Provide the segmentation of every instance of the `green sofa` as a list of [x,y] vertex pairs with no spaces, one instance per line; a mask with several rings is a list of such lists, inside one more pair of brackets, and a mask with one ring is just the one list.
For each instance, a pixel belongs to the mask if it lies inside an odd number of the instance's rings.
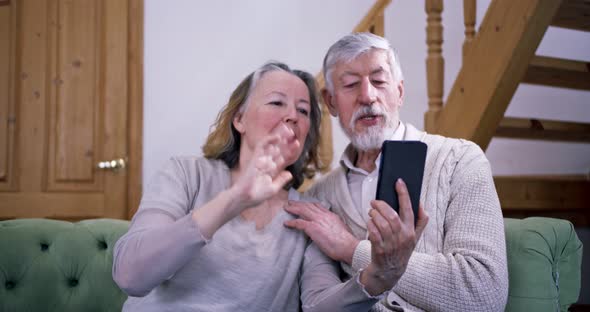
[[[109,219],[87,220],[75,223],[45,219],[18,219],[0,222],[0,312],[27,311],[120,311],[126,297],[112,280],[111,273],[113,248],[117,239],[126,232],[129,222]],[[567,311],[569,305],[576,302],[580,291],[582,246],[571,224],[564,220],[545,218],[528,218],[523,220],[505,219],[510,282],[508,304],[505,311],[557,311]]]

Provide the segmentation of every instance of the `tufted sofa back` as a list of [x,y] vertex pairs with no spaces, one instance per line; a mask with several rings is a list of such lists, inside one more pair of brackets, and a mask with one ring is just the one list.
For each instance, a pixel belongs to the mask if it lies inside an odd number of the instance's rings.
[[105,219],[86,220],[76,223],[44,219],[19,219],[0,222],[0,311],[121,311],[121,307],[127,296],[117,287],[112,278],[112,260],[114,243],[128,230],[129,222],[121,220]]

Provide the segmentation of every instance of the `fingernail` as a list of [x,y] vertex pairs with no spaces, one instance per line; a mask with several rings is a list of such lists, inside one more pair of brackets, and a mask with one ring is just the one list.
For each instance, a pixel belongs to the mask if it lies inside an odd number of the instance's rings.
[[405,183],[402,178],[398,178],[396,182],[400,184],[405,184]]

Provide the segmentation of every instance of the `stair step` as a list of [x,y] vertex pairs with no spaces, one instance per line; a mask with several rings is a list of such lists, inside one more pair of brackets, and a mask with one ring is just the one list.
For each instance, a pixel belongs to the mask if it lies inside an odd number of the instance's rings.
[[504,217],[522,218],[533,216],[540,216],[568,219],[577,226],[590,226],[590,177],[583,175],[570,175],[568,176],[495,176],[494,180],[502,209]]
[[569,122],[533,119],[505,117],[500,123],[495,133],[495,137],[513,138],[539,140],[554,141],[583,142],[590,142],[590,124],[584,123]]
[[544,176],[495,176],[494,181],[500,200],[503,209],[511,210],[542,210],[546,209],[555,210],[565,210],[590,209],[590,177],[583,175],[546,175]]
[[579,61],[542,56],[535,56],[532,59],[522,82],[526,83],[549,86],[577,89],[586,90],[590,90],[590,62]]
[[584,31],[590,31],[590,0],[564,0],[552,21],[551,25],[553,26]]
[[503,210],[567,210],[590,209],[590,177],[583,175],[554,175],[534,176],[495,176],[494,181]]

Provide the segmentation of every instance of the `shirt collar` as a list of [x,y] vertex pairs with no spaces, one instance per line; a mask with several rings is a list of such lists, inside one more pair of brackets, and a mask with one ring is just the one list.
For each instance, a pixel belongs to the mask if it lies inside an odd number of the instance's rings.
[[[354,163],[357,153],[356,149],[349,143],[345,149],[340,159],[340,163],[342,167],[349,170],[353,170],[361,173],[366,175],[370,174],[364,170],[355,166]],[[399,141],[404,140],[404,136],[406,129],[406,127],[403,122],[400,121],[398,126],[389,140],[395,140]],[[379,166],[381,154],[380,153],[375,162],[377,169]]]

